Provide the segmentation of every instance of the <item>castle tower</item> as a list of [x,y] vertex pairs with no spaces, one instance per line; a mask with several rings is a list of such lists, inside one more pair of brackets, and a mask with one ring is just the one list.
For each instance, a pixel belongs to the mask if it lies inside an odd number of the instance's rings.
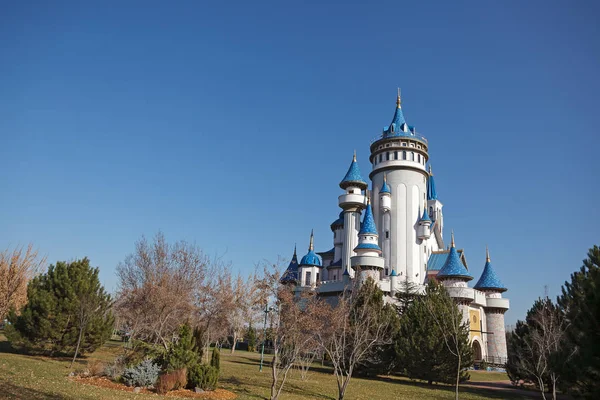
[[368,199],[364,218],[358,236],[359,243],[355,248],[356,256],[351,257],[351,265],[355,272],[359,274],[360,282],[364,282],[369,276],[376,282],[379,282],[384,265],[384,261],[381,255],[381,249],[378,244],[378,234],[374,219],[371,205]]
[[442,211],[443,205],[438,198],[435,181],[432,171],[431,165],[429,165],[428,173],[427,190],[427,205],[429,217],[434,221],[439,228],[439,232],[441,237],[443,237],[443,215]]
[[435,277],[444,285],[449,294],[457,303],[463,315],[463,321],[468,323],[469,319],[468,309],[470,304],[474,299],[474,290],[468,287],[467,282],[473,279],[472,275],[468,271],[462,262],[459,254],[455,247],[454,234],[452,231],[450,252],[443,266]]
[[427,196],[427,176],[426,165],[428,158],[428,141],[416,132],[415,128],[407,124],[402,111],[400,92],[398,93],[395,112],[391,124],[384,128],[382,135],[370,145],[370,160],[372,164],[372,171],[369,176],[372,181],[375,193],[382,191],[385,182],[391,193],[389,211],[384,203],[388,200],[380,196],[374,199],[375,220],[382,222],[380,242],[384,249],[385,266],[390,270],[395,269],[398,275],[413,283],[424,283],[426,256],[423,250],[424,243],[417,235],[418,222],[421,218],[420,209]]
[[308,252],[300,261],[298,274],[299,286],[313,287],[317,285],[322,275],[322,266],[321,261],[317,254],[314,251],[314,235],[311,230],[310,242]]
[[344,214],[343,229],[342,259],[341,268],[343,271],[350,270],[350,258],[355,254],[354,249],[358,243],[358,232],[360,224],[360,215],[362,210],[365,206],[365,197],[361,190],[366,190],[368,186],[362,177],[356,159],[356,153],[354,153],[353,160],[344,178],[340,183],[339,186],[346,191],[344,195],[339,196],[338,203]]
[[502,297],[502,293],[506,291],[507,289],[497,276],[492,266],[488,249],[486,247],[486,263],[481,276],[474,288],[485,293],[486,297],[486,305],[485,310],[487,334],[486,336],[487,346],[487,353],[489,362],[497,364],[502,364],[506,362],[507,356],[507,350],[504,315],[509,307],[509,300]]
[[417,235],[419,239],[424,240],[428,239],[431,235],[431,231],[430,229],[432,222],[427,211],[427,203],[425,202],[423,213],[419,221],[417,231]]
[[[379,192],[379,225],[382,236],[380,240],[382,250],[384,254],[389,254],[391,246],[390,233],[391,215],[390,213],[392,201],[392,195],[391,190],[387,182],[387,177],[384,172],[383,180],[383,184]],[[393,268],[388,263],[384,263],[384,275],[387,276]]]

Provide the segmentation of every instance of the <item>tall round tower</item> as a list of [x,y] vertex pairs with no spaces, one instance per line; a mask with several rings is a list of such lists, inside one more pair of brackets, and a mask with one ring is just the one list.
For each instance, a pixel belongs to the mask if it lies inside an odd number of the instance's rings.
[[369,176],[372,181],[374,193],[378,193],[387,185],[390,192],[390,207],[386,207],[387,198],[374,197],[375,220],[380,222],[380,244],[384,250],[385,267],[387,271],[395,270],[399,275],[414,283],[424,283],[426,256],[423,250],[423,240],[418,237],[417,229],[420,218],[419,214],[421,206],[427,199],[427,174],[426,165],[428,158],[428,141],[416,132],[415,128],[406,123],[402,110],[400,93],[398,93],[395,112],[391,124],[383,129],[383,133],[370,146],[372,170]]
[[504,314],[509,309],[509,300],[502,297],[502,293],[506,291],[507,289],[497,276],[494,269],[491,264],[489,251],[486,247],[486,263],[481,276],[474,288],[485,293],[486,299],[486,305],[485,310],[487,334],[486,337],[488,362],[495,364],[504,364],[507,359],[507,346],[506,342]]
[[370,277],[376,282],[380,280],[384,262],[381,256],[381,249],[378,243],[378,234],[375,222],[373,216],[372,207],[368,199],[364,218],[358,235],[359,243],[354,250],[357,255],[351,258],[351,266],[359,276],[360,284]]
[[358,233],[360,225],[360,215],[362,210],[365,206],[365,197],[362,191],[367,189],[368,185],[362,177],[356,159],[356,153],[354,153],[353,160],[344,178],[339,185],[346,193],[338,197],[338,203],[344,214],[343,227],[343,236],[341,268],[344,272],[350,270],[350,258],[355,255],[354,249],[358,243]]

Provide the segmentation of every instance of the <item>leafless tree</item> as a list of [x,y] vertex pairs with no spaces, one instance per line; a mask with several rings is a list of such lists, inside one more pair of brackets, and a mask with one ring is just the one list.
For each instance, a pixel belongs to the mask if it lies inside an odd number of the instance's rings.
[[117,268],[119,287],[115,310],[122,321],[126,321],[131,330],[131,337],[162,345],[167,348],[179,325],[193,317],[195,300],[204,287],[209,260],[197,246],[183,241],[168,245],[162,233],[158,233],[151,243],[144,237],[136,243],[134,253],[130,254]]
[[318,340],[323,350],[329,357],[333,365],[338,388],[338,400],[343,399],[355,368],[368,356],[369,352],[374,346],[388,344],[392,341],[389,332],[391,320],[385,317],[382,311],[383,304],[374,303],[368,299],[379,290],[370,277],[364,284],[367,288],[359,289],[358,285],[359,279],[355,279],[356,283],[351,291],[346,291],[339,299],[338,304],[334,307],[324,304],[321,308],[321,316],[320,321],[324,322],[316,331]]
[[8,249],[0,253],[0,321],[4,319],[11,308],[18,310],[24,306],[27,301],[27,285],[29,280],[42,269],[46,262],[45,258],[38,256],[38,253],[30,243],[25,250],[23,247],[18,247],[12,250]]
[[256,283],[256,276],[252,275],[245,279],[239,273],[237,277],[232,283],[231,292],[231,304],[229,305],[228,318],[229,328],[233,341],[231,349],[232,355],[235,351],[236,343],[243,334],[245,326],[250,323],[255,319],[253,310],[261,306],[260,301],[260,295]]

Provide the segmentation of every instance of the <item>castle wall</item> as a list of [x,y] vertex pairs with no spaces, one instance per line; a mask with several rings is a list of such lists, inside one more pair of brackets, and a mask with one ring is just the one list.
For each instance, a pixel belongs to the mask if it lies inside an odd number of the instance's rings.
[[489,361],[501,363],[505,362],[507,357],[507,350],[505,330],[505,326],[504,313],[497,311],[488,309],[486,312],[487,331],[493,333],[485,335],[487,340],[487,355],[493,359]]

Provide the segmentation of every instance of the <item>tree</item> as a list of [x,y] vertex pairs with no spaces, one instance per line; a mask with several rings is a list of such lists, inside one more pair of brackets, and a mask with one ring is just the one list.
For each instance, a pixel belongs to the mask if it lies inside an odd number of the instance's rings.
[[271,364],[271,379],[270,400],[278,399],[285,384],[290,370],[295,364],[303,352],[311,352],[311,346],[317,346],[313,336],[323,322],[319,313],[320,303],[315,296],[308,294],[296,298],[292,289],[280,283],[280,268],[276,265],[264,267],[264,275],[257,283],[259,292],[264,301],[275,301],[276,307],[269,313],[271,328],[271,337],[273,349],[273,356]]
[[143,340],[149,343],[160,344],[167,350],[171,340],[176,334],[182,322],[194,319],[196,302],[204,293],[206,287],[205,283],[209,260],[196,245],[182,241],[171,244],[167,243],[163,234],[158,232],[151,244],[144,236],[135,245],[135,251],[126,257],[124,261],[117,266],[117,275],[119,279],[118,297],[115,305],[115,309],[122,321],[126,323],[130,330],[131,338]]
[[469,327],[468,322],[463,320],[463,314],[459,307],[449,295],[443,286],[431,280],[426,290],[426,294],[424,298],[425,305],[436,326],[447,351],[454,359],[455,371],[455,399],[459,400],[459,388],[460,382],[468,377],[465,372],[468,367],[472,365],[472,352],[469,342]]
[[256,351],[257,336],[255,328],[253,327],[251,323],[250,324],[247,329],[246,335],[245,335],[248,342],[248,351],[252,352]]
[[507,371],[513,382],[522,379],[536,383],[544,399],[546,398],[545,391],[549,385],[552,391],[552,398],[555,400],[557,385],[563,369],[562,365],[570,359],[563,346],[568,326],[561,309],[547,298],[537,300],[527,314],[525,322],[518,321],[516,329],[509,334]]
[[600,249],[597,245],[588,251],[588,258],[583,261],[583,265],[580,270],[572,274],[570,282],[566,282],[562,289],[562,295],[558,298],[558,303],[564,311],[568,325],[567,334],[562,346],[573,356],[565,363],[562,381],[565,389],[570,389],[574,395],[589,399],[595,399],[600,398],[600,297],[599,293],[600,283]]
[[98,276],[99,270],[91,267],[88,258],[72,262],[59,262],[49,267],[48,272],[32,279],[28,286],[28,303],[21,311],[21,315],[11,314],[10,319],[12,326],[7,332],[9,340],[30,350],[46,352],[52,355],[57,352],[74,355],[74,361],[78,353],[92,352],[110,338],[114,324],[114,319],[111,313],[111,299],[99,282]]
[[375,346],[388,344],[392,342],[391,329],[393,322],[393,313],[385,309],[391,307],[383,304],[383,296],[380,290],[372,279],[368,278],[359,288],[360,279],[354,279],[357,283],[351,292],[345,292],[339,299],[338,304],[334,307],[322,306],[323,316],[319,319],[325,322],[316,332],[323,349],[332,362],[337,383],[339,400],[343,399],[352,376],[357,366],[366,359],[370,352]]
[[0,253],[0,321],[4,320],[10,309],[20,310],[26,304],[27,298],[27,285],[30,279],[34,277],[42,268],[45,263],[45,259],[38,256],[38,252],[34,250],[31,244],[25,249],[19,246],[12,251],[8,249]]

